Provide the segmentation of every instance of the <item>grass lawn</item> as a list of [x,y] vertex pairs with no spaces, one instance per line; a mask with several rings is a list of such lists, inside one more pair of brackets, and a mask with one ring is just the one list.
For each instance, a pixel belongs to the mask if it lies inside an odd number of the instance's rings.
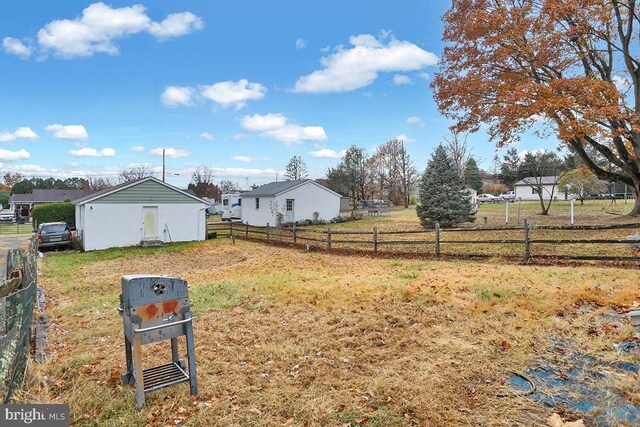
[[[436,240],[432,229],[429,233],[411,234],[383,234],[387,232],[407,230],[422,230],[414,206],[407,208],[394,208],[389,213],[381,215],[364,215],[362,219],[343,223],[319,225],[310,227],[325,230],[329,227],[334,231],[365,231],[370,234],[352,235],[333,235],[332,249],[355,249],[369,251],[373,250],[372,230],[375,226],[379,230],[380,252],[420,255],[435,254],[435,244],[416,244],[403,242]],[[442,232],[440,238],[450,242],[441,244],[441,254],[480,254],[492,256],[510,255],[516,257],[524,257],[524,242],[510,243],[472,244],[455,242],[462,240],[482,241],[487,240],[523,240],[523,230],[504,230],[487,232]],[[615,256],[638,257],[640,251],[627,244],[593,244],[577,243],[565,244],[535,243],[530,247],[535,261],[536,255]],[[575,224],[580,225],[633,223],[640,224],[640,218],[608,214],[611,202],[603,200],[588,200],[581,206],[578,201],[575,205]],[[631,229],[593,230],[540,230],[533,228],[530,233],[530,239],[624,239],[630,235],[640,233],[640,227]],[[550,214],[545,216],[539,214],[540,206],[538,202],[521,202],[520,226],[526,218],[530,225],[570,225],[569,215],[570,203],[565,201],[553,202]],[[461,224],[462,227],[484,226],[483,218],[487,216],[487,226],[505,226],[505,204],[484,204],[479,207],[476,223]],[[510,226],[517,226],[517,203],[509,204]],[[299,236],[326,239],[326,235],[308,234],[301,233]],[[319,247],[326,247],[324,242],[311,242]],[[283,232],[287,239],[291,240],[291,232]],[[624,208],[624,201],[617,201],[618,207]],[[384,244],[385,241],[393,241],[400,244]],[[340,240],[363,243],[340,243]],[[627,206],[631,210],[631,200]]]
[[[41,263],[41,284],[46,289],[52,361],[41,365],[31,365],[25,391],[18,396],[18,401],[70,403],[72,425],[103,426],[187,425],[192,426],[428,426],[542,426],[553,410],[522,396],[499,397],[511,391],[504,381],[510,371],[525,372],[529,367],[557,358],[557,341],[574,342],[582,352],[607,359],[634,361],[616,354],[610,345],[632,336],[630,325],[603,322],[602,313],[622,309],[640,301],[636,269],[582,267],[578,268],[527,266],[490,263],[395,260],[311,252],[238,240],[233,247],[228,238],[209,241],[145,249],[138,248],[81,253],[47,253]],[[117,310],[121,274],[171,274],[189,280],[193,311],[200,394],[192,398],[186,384],[147,394],[147,407],[139,414],[135,409],[134,388],[121,386],[119,374],[125,370],[122,322]],[[634,405],[640,405],[636,376],[614,375],[606,379]],[[142,347],[146,368],[170,359],[168,342]]]
[[33,225],[29,223],[23,224],[16,224],[16,223],[0,221],[0,235],[6,235],[11,234],[9,235],[22,234],[33,234]]

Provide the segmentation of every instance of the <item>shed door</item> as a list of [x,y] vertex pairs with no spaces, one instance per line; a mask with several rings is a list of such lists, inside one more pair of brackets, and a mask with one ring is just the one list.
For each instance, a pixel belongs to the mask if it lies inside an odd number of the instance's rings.
[[143,206],[142,212],[143,218],[142,216],[143,225],[142,227],[143,231],[142,240],[158,240],[158,225],[157,221],[158,213],[158,206]]
[[286,222],[294,222],[295,220],[294,207],[294,199],[286,199],[285,221]]

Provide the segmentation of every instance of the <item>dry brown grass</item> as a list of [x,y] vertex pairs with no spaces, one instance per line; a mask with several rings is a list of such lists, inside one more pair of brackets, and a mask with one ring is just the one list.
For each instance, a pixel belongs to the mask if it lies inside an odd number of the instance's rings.
[[[396,260],[317,253],[240,241],[233,247],[227,239],[154,249],[135,249],[78,254],[48,253],[41,266],[51,324],[52,361],[31,367],[27,390],[19,398],[24,401],[50,401],[70,403],[73,424],[111,426],[173,425],[177,419],[190,426],[335,426],[348,425],[387,426],[410,425],[449,426],[487,426],[542,425],[551,411],[523,397],[496,397],[507,390],[503,381],[510,371],[521,371],[545,358],[552,338],[570,338],[580,343],[584,352],[610,356],[610,343],[621,340],[630,330],[594,327],[601,312],[640,301],[636,271],[623,269],[539,267],[485,263]],[[186,384],[147,395],[147,408],[138,414],[134,409],[134,389],[120,385],[119,373],[125,369],[121,319],[117,312],[120,275],[134,273],[170,274],[189,280],[193,307],[200,394],[193,399]],[[146,367],[170,358],[167,344],[145,347]],[[597,309],[577,316],[576,308],[588,303]]]

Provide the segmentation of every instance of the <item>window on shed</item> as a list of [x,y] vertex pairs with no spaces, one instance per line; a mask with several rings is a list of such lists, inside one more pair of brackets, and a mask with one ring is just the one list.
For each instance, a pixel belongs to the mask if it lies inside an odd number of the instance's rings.
[[238,199],[238,206],[242,206],[242,199]]
[[286,199],[286,211],[291,212],[293,211],[294,200],[292,199]]
[[256,210],[260,209],[260,200],[259,198],[255,198],[255,206]]
[[223,201],[223,205],[226,206],[230,205],[229,204],[229,200],[228,199],[224,199]]
[[538,194],[537,188],[533,187],[532,188],[532,194]]

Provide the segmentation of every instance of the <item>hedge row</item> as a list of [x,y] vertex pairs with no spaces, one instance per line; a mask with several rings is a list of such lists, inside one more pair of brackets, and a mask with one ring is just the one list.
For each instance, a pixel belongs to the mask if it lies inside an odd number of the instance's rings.
[[34,223],[41,224],[47,222],[64,222],[71,227],[75,227],[75,205],[70,202],[62,202],[60,203],[48,203],[34,207],[32,211],[32,219]]

